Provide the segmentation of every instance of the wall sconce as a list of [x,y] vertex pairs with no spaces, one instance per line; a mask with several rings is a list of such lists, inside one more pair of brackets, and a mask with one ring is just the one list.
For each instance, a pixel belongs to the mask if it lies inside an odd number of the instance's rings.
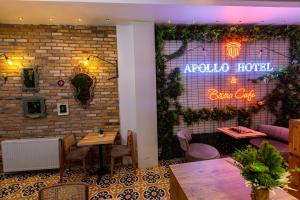
[[110,80],[118,78],[118,65],[115,63],[113,63],[102,58],[98,56],[89,55],[85,61],[83,62],[84,66],[88,66],[91,60],[97,59],[101,61],[105,62],[112,65],[116,67],[116,76],[110,78],[107,80]]
[[[5,61],[6,59],[7,64],[11,66],[12,64],[13,66],[13,62],[9,59],[7,55],[3,53],[0,53],[0,57],[4,57]],[[8,75],[6,73],[2,73],[2,78],[4,79],[4,83],[6,83],[8,78]]]
[[13,62],[9,59],[7,55],[3,53],[0,53],[0,57],[4,57],[8,65],[13,65]]

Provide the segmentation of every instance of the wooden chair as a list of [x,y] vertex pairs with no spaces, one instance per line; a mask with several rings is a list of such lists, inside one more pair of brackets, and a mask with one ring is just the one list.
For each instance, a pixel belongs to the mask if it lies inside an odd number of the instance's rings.
[[88,200],[88,187],[86,184],[80,183],[68,183],[64,184],[59,184],[52,186],[46,187],[40,190],[39,193],[39,200],[84,200]]
[[82,161],[84,173],[86,176],[87,172],[87,166],[86,168],[87,157],[89,153],[90,149],[90,147],[77,147],[76,144],[77,144],[76,139],[74,133],[70,133],[63,137],[62,141],[61,150],[60,169],[60,182],[62,182],[65,163],[67,162],[69,168],[70,166],[70,162],[81,161]]
[[135,150],[133,140],[133,131],[129,130],[128,129],[127,140],[127,145],[113,145],[111,152],[111,175],[113,175],[114,167],[116,159],[130,156],[132,161],[132,164],[135,171],[136,167],[136,163]]

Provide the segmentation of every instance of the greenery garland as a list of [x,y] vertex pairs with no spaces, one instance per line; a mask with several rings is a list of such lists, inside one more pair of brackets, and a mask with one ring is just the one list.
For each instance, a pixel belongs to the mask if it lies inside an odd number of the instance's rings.
[[[299,69],[295,63],[300,63],[300,28],[297,26],[262,26],[250,25],[242,26],[220,25],[213,26],[211,25],[200,25],[183,26],[185,25],[172,26],[158,25],[156,28],[156,60],[157,82],[157,98],[158,132],[159,146],[162,147],[161,158],[170,158],[175,156],[173,145],[174,141],[173,132],[173,127],[178,124],[181,115],[185,123],[189,125],[196,122],[215,120],[218,121],[224,121],[236,118],[239,125],[250,126],[251,122],[251,116],[256,113],[262,108],[267,107],[277,118],[276,123],[280,125],[287,125],[288,120],[292,117],[300,117],[300,97],[298,97],[300,92],[300,85]],[[177,100],[177,97],[181,95],[184,91],[184,87],[181,82],[180,70],[177,68],[173,70],[167,75],[165,71],[167,62],[180,56],[186,51],[188,42],[192,41],[209,42],[220,41],[230,39],[251,42],[259,40],[283,39],[288,37],[290,41],[290,66],[271,73],[252,81],[258,83],[263,80],[270,81],[277,78],[279,82],[275,89],[262,100],[247,108],[239,108],[229,107],[208,109],[204,108],[197,110],[193,110],[189,108],[183,108]],[[177,51],[170,55],[163,55],[164,42],[167,40],[178,40],[182,41],[182,45]],[[285,84],[289,84],[287,88]]]

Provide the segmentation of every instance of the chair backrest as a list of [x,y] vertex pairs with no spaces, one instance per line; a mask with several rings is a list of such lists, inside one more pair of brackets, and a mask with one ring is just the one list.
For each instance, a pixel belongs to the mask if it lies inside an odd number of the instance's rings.
[[189,147],[189,141],[192,139],[190,130],[186,129],[184,129],[182,130],[177,133],[177,137],[179,141],[180,145],[180,147],[181,147],[183,151],[188,151]]
[[283,142],[288,143],[289,135],[289,129],[284,127],[275,126],[271,125],[259,125],[257,130],[267,134],[268,136],[268,137],[279,140]]
[[63,149],[64,147],[63,151],[65,152],[69,152],[70,151],[70,147],[74,145],[76,145],[76,139],[74,133],[70,133],[66,135],[63,138]]
[[130,149],[133,154],[134,152],[134,148],[133,135],[133,131],[129,130],[128,129],[127,136],[127,145]]
[[66,183],[64,184],[59,184],[41,189],[39,192],[39,200],[88,200],[88,187],[86,184],[80,183]]

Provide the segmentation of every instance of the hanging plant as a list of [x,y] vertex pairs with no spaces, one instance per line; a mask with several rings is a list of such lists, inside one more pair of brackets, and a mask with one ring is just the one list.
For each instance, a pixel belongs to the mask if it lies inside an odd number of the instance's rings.
[[74,95],[76,99],[77,100],[78,100],[83,107],[86,108],[92,100],[94,95],[94,89],[96,81],[96,78],[87,74],[89,73],[81,67],[80,66],[74,69],[74,73],[71,79],[71,83],[74,89]]

